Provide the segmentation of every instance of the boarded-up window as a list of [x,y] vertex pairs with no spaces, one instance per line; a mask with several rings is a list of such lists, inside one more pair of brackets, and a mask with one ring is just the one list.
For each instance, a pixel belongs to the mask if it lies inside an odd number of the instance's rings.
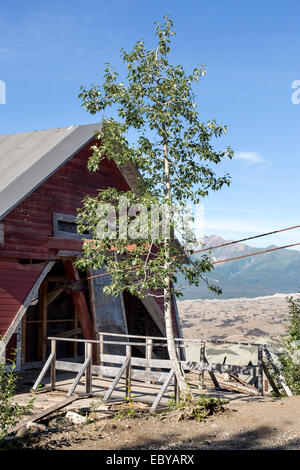
[[54,237],[63,238],[76,238],[80,239],[84,237],[85,238],[91,238],[88,233],[81,234],[77,232],[77,228],[76,217],[71,215],[57,213],[53,213],[53,231]]

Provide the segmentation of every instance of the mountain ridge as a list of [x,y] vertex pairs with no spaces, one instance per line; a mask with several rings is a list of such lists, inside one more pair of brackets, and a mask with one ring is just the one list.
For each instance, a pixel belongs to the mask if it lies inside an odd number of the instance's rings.
[[[289,249],[285,249],[252,256],[217,264],[213,272],[206,274],[209,282],[222,288],[222,293],[220,296],[208,290],[204,282],[200,287],[188,286],[182,275],[178,276],[178,284],[185,286],[183,299],[194,299],[198,298],[207,299],[219,298],[256,297],[276,294],[277,293],[290,293],[299,292],[300,286],[300,251]],[[262,248],[254,247],[245,243],[238,242],[234,244],[213,249],[211,253],[209,251],[192,254],[191,259],[200,259],[203,254],[209,254],[217,260],[232,258],[278,247],[275,245],[270,245]],[[214,234],[205,238],[205,249],[213,246],[225,244],[234,240],[226,240],[219,236]]]

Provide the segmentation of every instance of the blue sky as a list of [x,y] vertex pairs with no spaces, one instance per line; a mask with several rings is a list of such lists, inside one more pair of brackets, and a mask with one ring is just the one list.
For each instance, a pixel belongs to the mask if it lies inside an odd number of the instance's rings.
[[[299,224],[300,168],[299,148],[300,106],[292,103],[292,82],[300,79],[300,64],[299,59],[300,43],[299,24],[300,4],[298,0],[279,1],[235,0],[190,1],[166,0],[139,1],[65,0],[13,0],[0,3],[0,79],[6,83],[6,104],[0,104],[0,134],[4,134],[81,124],[99,121],[100,116],[91,116],[83,110],[77,97],[81,84],[101,83],[105,62],[111,62],[121,72],[120,49],[130,50],[136,41],[143,38],[150,49],[154,44],[153,23],[160,20],[167,12],[174,22],[176,34],[173,44],[172,63],[183,64],[187,71],[200,64],[205,64],[207,73],[195,90],[202,121],[213,118],[228,126],[227,136],[217,143],[218,149],[230,145],[238,156],[232,161],[224,161],[218,169],[218,173],[229,172],[232,178],[231,186],[211,195],[205,201],[205,234],[217,233],[225,238],[238,238]],[[300,231],[298,229],[253,242],[255,246],[279,245],[300,242]]]

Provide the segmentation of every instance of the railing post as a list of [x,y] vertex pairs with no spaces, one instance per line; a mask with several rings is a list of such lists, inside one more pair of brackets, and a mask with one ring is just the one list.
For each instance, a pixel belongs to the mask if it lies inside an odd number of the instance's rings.
[[131,345],[126,345],[126,358],[129,358],[129,362],[127,367],[126,368],[126,396],[129,397],[130,397],[131,393],[131,361],[132,349]]
[[86,342],[85,345],[85,360],[89,359],[89,362],[87,366],[85,375],[86,377],[86,393],[88,393],[88,394],[92,392],[92,343],[88,342]]
[[262,346],[258,346],[258,368],[259,372],[258,379],[258,392],[260,395],[264,395],[263,382],[263,353]]
[[53,353],[53,358],[51,363],[50,374],[50,379],[51,387],[54,391],[56,383],[56,340],[52,339],[51,342],[51,353]]
[[[205,361],[205,342],[202,342],[200,345],[200,362],[204,363]],[[199,374],[199,389],[203,389],[205,388],[204,383],[204,372],[202,369]]]
[[[151,360],[153,356],[153,340],[148,338],[146,338],[146,359]],[[147,366],[146,371],[151,372],[152,368]],[[146,382],[150,384],[151,384],[151,381]]]
[[102,365],[102,361],[101,360],[102,356],[104,353],[104,345],[103,343],[104,339],[103,334],[100,333],[99,336],[100,346],[99,351],[100,355],[100,359],[99,361],[100,365]]
[[[180,402],[180,391],[178,381],[175,374],[174,375],[174,392],[176,404]],[[178,345],[176,348],[178,359],[180,362],[180,356],[181,358],[180,352],[180,348]]]

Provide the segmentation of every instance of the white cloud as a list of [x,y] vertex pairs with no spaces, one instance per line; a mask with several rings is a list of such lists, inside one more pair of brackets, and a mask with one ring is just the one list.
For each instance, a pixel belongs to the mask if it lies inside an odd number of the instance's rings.
[[236,159],[240,159],[251,163],[265,163],[269,161],[260,154],[256,152],[237,152],[235,156]]
[[0,48],[0,57],[4,57],[8,56],[12,54],[12,51],[10,49],[6,48]]

